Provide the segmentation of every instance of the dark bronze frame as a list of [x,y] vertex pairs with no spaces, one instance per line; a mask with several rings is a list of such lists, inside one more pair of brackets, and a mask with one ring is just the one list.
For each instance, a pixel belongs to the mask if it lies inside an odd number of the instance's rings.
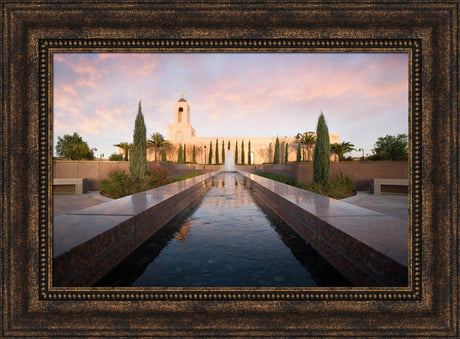
[[[458,335],[458,132],[458,1],[436,3],[411,1],[405,2],[292,2],[256,1],[175,2],[174,6],[161,2],[115,1],[109,5],[102,2],[55,2],[50,0],[20,3],[2,1],[2,168],[2,335],[15,336],[129,335],[162,336],[170,335],[237,336],[335,336],[380,335],[453,336]],[[51,286],[52,197],[50,184],[52,167],[52,55],[56,52],[84,52],[218,52],[409,52],[410,220],[409,286],[405,288],[175,288],[60,288]]]

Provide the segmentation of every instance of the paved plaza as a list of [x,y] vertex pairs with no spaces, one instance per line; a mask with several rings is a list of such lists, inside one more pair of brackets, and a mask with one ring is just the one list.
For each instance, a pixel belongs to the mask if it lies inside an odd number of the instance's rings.
[[99,191],[92,191],[81,195],[71,194],[54,194],[54,217],[67,214],[71,212],[103,203],[114,199],[107,198],[101,195]]
[[[408,220],[408,198],[407,194],[390,194],[374,195],[368,192],[363,191],[359,191],[356,195],[342,200],[342,201],[388,215],[403,220]],[[101,195],[99,191],[92,191],[81,195],[67,194],[54,194],[54,216],[60,216],[74,211],[103,203],[112,200]]]
[[365,191],[358,191],[357,194],[351,197],[340,200],[345,202],[364,208],[368,209],[403,220],[408,221],[408,194],[389,194],[375,195]]

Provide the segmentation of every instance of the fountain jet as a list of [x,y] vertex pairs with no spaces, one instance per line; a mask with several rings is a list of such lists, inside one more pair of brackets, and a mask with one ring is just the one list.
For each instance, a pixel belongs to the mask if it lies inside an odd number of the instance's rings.
[[234,159],[230,150],[228,150],[225,159],[224,167],[224,171],[228,171],[231,172],[235,171],[235,163]]

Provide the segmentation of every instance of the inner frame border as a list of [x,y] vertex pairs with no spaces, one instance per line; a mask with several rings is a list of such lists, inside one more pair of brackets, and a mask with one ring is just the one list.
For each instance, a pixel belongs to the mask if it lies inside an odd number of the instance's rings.
[[[421,74],[422,52],[420,39],[211,39],[39,39],[39,46],[39,194],[39,300],[162,300],[166,301],[191,300],[254,300],[258,301],[299,300],[402,300],[406,301],[422,299],[422,241],[421,237],[422,179],[422,89]],[[354,287],[350,288],[330,287],[263,287],[246,288],[226,287],[202,287],[196,288],[146,287],[142,288],[124,287],[52,287],[52,191],[53,113],[52,87],[53,75],[53,53],[408,53],[408,68],[409,86],[408,90],[409,174],[409,180],[408,261],[408,287]]]

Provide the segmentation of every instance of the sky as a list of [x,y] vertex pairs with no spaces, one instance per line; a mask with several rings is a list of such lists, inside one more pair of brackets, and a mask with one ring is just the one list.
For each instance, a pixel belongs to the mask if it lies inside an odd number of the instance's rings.
[[[341,142],[348,141],[370,154],[378,137],[408,132],[408,53],[157,53],[58,53],[53,55],[53,116],[54,146],[58,137],[75,132],[82,136],[91,148],[96,148],[95,157],[106,157],[119,150],[113,145],[123,141],[132,142],[135,119],[140,99],[148,136],[158,131],[166,138],[167,125],[174,121],[174,103],[181,98],[181,91],[190,105],[191,124],[196,130],[197,137],[223,137],[227,136],[244,137],[294,137],[297,133],[315,131],[319,114],[324,113],[330,134],[339,134]],[[361,152],[354,151],[349,155],[360,156]]]

